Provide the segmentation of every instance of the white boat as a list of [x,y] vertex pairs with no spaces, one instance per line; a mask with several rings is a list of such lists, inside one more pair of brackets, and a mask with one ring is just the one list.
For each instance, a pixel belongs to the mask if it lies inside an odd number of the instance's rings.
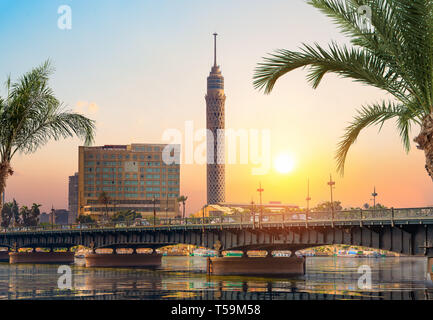
[[205,249],[195,249],[192,254],[194,256],[208,257],[212,257],[217,256],[217,254],[215,250]]

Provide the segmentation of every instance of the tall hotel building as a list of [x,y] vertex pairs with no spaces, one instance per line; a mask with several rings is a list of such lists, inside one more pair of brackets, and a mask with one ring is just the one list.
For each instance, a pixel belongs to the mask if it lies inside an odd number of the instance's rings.
[[68,208],[69,212],[68,221],[69,224],[74,224],[78,215],[78,194],[79,190],[78,185],[78,173],[76,173],[72,176],[69,176],[68,200]]
[[213,133],[207,139],[207,204],[225,203],[225,152],[224,141],[225,137],[224,133],[225,125],[225,101],[226,97],[224,93],[224,80],[220,68],[217,64],[216,59],[216,33],[214,33],[214,64],[207,79],[207,93],[205,97],[206,103],[206,121],[208,133]]
[[78,202],[79,214],[90,215],[98,220],[103,215],[106,209],[106,205],[97,199],[103,191],[109,196],[108,214],[111,215],[115,212],[133,210],[145,216],[151,216],[155,207],[157,216],[164,217],[172,217],[178,215],[178,206],[177,199],[179,195],[180,179],[179,153],[174,151],[181,148],[175,148],[171,152],[172,159],[177,159],[171,164],[164,163],[162,153],[167,144],[133,144],[129,145],[110,145],[91,147],[79,146],[79,168],[78,179],[79,183]]

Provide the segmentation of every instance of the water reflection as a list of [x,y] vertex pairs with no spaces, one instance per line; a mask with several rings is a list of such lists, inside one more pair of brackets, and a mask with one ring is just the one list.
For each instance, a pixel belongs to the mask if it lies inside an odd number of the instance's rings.
[[[199,257],[164,257],[162,267],[155,269],[105,268],[85,268],[81,259],[72,266],[73,276],[73,290],[59,290],[57,286],[58,276],[57,271],[58,265],[33,265],[0,263],[0,299],[165,299],[225,299],[232,300],[268,299],[283,300],[327,299],[385,299],[396,300],[405,299],[416,300],[433,299],[433,287],[426,277],[426,260],[422,258],[407,257],[399,258],[343,258],[323,257],[307,258],[307,273],[302,276],[295,276],[288,278],[276,277],[209,276],[205,275],[206,259]],[[358,267],[367,264],[372,270],[372,289],[364,290],[358,289]]]

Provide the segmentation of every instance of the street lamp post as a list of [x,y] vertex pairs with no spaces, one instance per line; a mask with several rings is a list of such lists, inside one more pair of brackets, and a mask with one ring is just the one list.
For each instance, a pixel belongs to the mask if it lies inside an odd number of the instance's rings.
[[254,206],[254,202],[252,199],[251,204],[251,212],[253,225],[253,229],[255,226],[255,217]]
[[205,211],[208,205],[206,204],[205,204],[202,209],[202,222],[204,228],[205,218]]
[[156,224],[156,199],[157,198],[153,197],[153,223],[155,227]]
[[376,205],[376,195],[377,197],[378,193],[376,193],[375,187],[374,185],[374,190],[372,194],[371,195],[373,196],[373,200],[374,204],[373,208],[375,211]]
[[168,193],[166,193],[166,205],[165,209],[166,215],[166,222],[167,224],[168,216]]
[[327,183],[330,187],[331,204],[331,208],[332,222],[333,224],[334,218],[334,206],[333,197],[333,193],[332,191],[335,184],[335,183],[336,182],[332,181],[332,177],[330,174],[330,181]]
[[260,198],[260,212],[259,223],[259,227],[261,227],[262,218],[263,214],[262,195],[262,193],[264,190],[261,186],[261,181],[259,184],[259,189],[256,190],[259,192]]
[[309,211],[309,203],[311,199],[309,191],[309,178],[307,181],[307,196],[306,200],[307,204],[306,217],[306,223],[308,223]]
[[53,206],[52,207],[50,215],[50,219],[51,229],[54,229],[55,217],[55,210]]

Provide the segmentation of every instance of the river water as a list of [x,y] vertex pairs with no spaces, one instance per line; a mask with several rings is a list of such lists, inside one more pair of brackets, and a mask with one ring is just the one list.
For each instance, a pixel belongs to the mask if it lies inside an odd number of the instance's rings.
[[[82,260],[77,259],[76,263],[71,266],[72,276],[72,290],[59,289],[57,283],[59,278],[58,265],[41,265],[0,263],[0,299],[156,299],[217,299],[240,300],[262,299],[287,300],[354,299],[404,300],[433,300],[433,285],[426,275],[426,259],[417,257],[383,258],[359,258],[307,257],[306,274],[301,276],[279,277],[207,276],[205,272],[206,266],[206,257],[163,257],[162,266],[156,269],[110,268],[84,268]],[[357,273],[362,265],[365,271],[371,270],[371,286],[368,286],[368,272]],[[361,275],[365,281],[358,283]]]

